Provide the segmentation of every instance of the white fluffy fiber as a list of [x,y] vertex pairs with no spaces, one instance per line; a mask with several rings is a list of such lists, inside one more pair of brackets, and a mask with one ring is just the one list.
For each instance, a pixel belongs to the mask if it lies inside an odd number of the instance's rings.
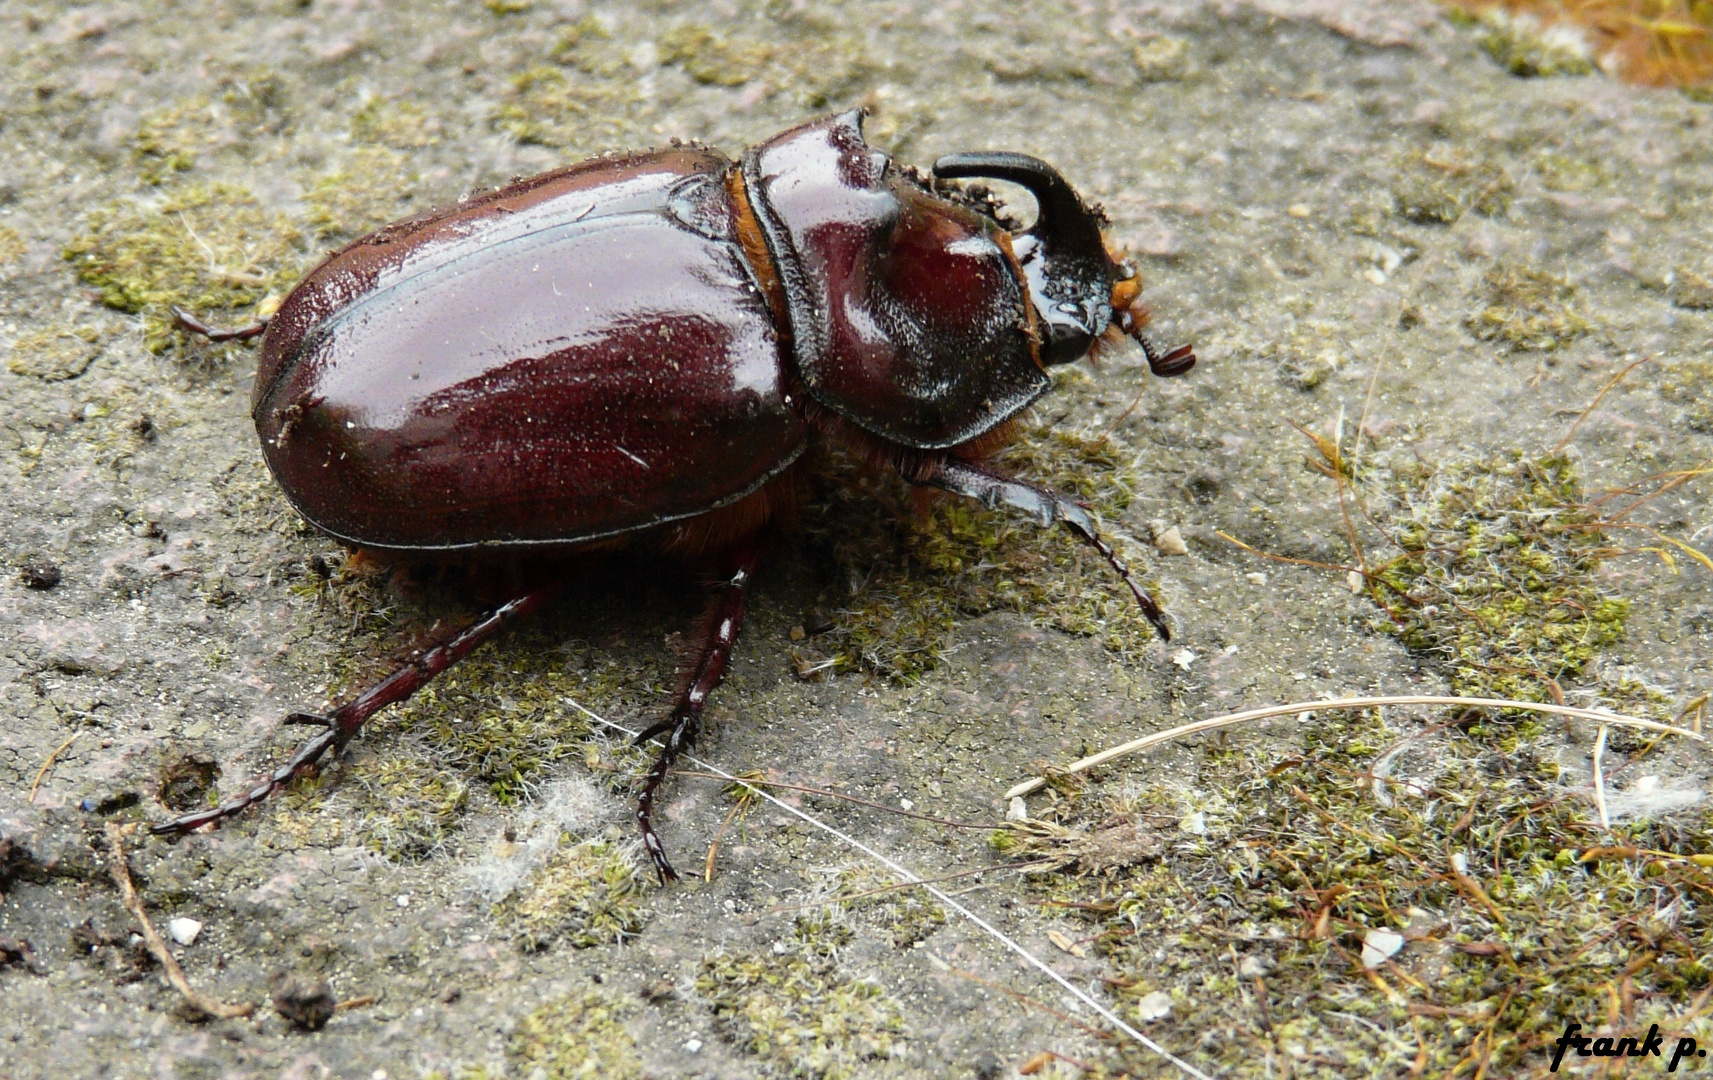
[[558,848],[562,836],[568,834],[579,839],[589,837],[620,816],[618,803],[586,777],[571,777],[548,785],[543,800],[523,810],[513,825],[515,840],[506,841],[503,829],[497,829],[465,872],[474,890],[491,904],[505,899]]

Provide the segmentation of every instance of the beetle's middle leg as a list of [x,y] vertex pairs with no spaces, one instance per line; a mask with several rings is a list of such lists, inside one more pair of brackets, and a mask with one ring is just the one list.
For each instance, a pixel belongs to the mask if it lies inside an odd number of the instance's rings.
[[303,745],[291,759],[245,792],[217,806],[150,827],[155,835],[183,835],[205,825],[223,823],[264,800],[312,770],[329,748],[337,752],[359,733],[368,718],[385,706],[405,700],[436,675],[449,668],[508,625],[539,608],[559,590],[557,582],[521,595],[490,611],[448,641],[429,650],[328,715],[295,713],[287,717],[285,723],[321,727],[325,730]]
[[1156,602],[1133,578],[1127,565],[1100,536],[1087,509],[1068,497],[1047,489],[985,471],[979,467],[958,461],[946,461],[928,476],[911,482],[938,488],[971,498],[990,508],[1009,506],[1032,514],[1044,527],[1058,522],[1096,549],[1109,563],[1132,592],[1142,611],[1163,640],[1170,641],[1170,630]]
[[717,584],[710,611],[709,628],[686,685],[668,718],[646,729],[634,740],[639,744],[660,736],[663,747],[646,777],[637,800],[636,819],[649,855],[662,883],[678,879],[650,822],[655,795],[670,771],[679,753],[693,741],[708,697],[722,681],[745,614],[746,594],[759,560],[760,546],[753,539],[737,548],[724,564],[729,574]]

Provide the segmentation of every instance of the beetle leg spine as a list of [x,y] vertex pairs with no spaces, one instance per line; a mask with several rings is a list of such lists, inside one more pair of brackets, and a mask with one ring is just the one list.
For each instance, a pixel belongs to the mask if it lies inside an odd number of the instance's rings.
[[914,482],[940,488],[972,499],[990,508],[1008,506],[1033,515],[1045,527],[1057,521],[1101,554],[1132,593],[1143,613],[1163,640],[1170,641],[1170,629],[1157,603],[1134,579],[1128,566],[1100,535],[1091,515],[1082,505],[1058,493],[1017,480],[997,475],[977,466],[962,462],[946,462],[935,474]]
[[205,825],[222,823],[263,801],[311,771],[328,749],[339,750],[358,734],[368,718],[385,706],[405,700],[430,679],[452,666],[512,622],[536,610],[557,592],[558,582],[517,597],[490,612],[445,643],[431,649],[323,718],[297,712],[288,717],[286,723],[324,724],[326,729],[301,747],[290,760],[247,791],[214,807],[150,827],[154,835],[183,835]]
[[692,676],[680,694],[669,718],[648,728],[635,738],[638,744],[664,735],[660,752],[645,778],[638,796],[635,816],[646,849],[662,884],[678,878],[651,823],[654,799],[679,754],[695,740],[707,699],[723,679],[744,619],[747,590],[759,561],[760,547],[753,539],[739,547],[727,564],[734,567],[730,577],[721,584],[710,606],[706,632]]

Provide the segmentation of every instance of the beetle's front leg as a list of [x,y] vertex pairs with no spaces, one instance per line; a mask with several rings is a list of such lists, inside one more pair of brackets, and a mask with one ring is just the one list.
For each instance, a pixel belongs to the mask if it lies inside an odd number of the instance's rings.
[[638,797],[636,819],[651,860],[663,884],[678,879],[650,822],[654,798],[680,753],[694,740],[708,697],[722,681],[745,614],[746,593],[759,559],[760,548],[753,540],[736,549],[724,562],[726,576],[718,584],[710,607],[704,639],[689,670],[689,679],[668,718],[643,731],[635,740],[639,744],[660,736],[663,747],[646,777]]
[[557,592],[558,582],[524,594],[491,611],[443,644],[436,646],[326,716],[303,713],[290,714],[284,723],[320,727],[325,729],[299,749],[293,757],[247,791],[219,805],[150,827],[154,835],[183,835],[203,826],[227,821],[309,773],[328,750],[341,750],[361,729],[368,718],[387,705],[403,701],[432,678],[453,665],[513,621],[537,609]]
[[971,498],[990,508],[1011,507],[1030,513],[1045,527],[1058,522],[1092,546],[1105,558],[1132,592],[1142,611],[1163,640],[1170,641],[1170,630],[1158,605],[1132,577],[1128,566],[1100,536],[1087,509],[1065,496],[1047,489],[995,474],[964,462],[946,461],[935,472],[915,483],[935,487]]

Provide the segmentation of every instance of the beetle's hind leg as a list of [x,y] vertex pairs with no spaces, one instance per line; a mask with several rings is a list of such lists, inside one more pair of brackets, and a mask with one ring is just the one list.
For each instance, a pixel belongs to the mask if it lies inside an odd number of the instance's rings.
[[1155,601],[1134,579],[1127,565],[1101,537],[1088,511],[1078,503],[1058,493],[1017,480],[997,475],[963,462],[946,461],[935,472],[915,483],[935,487],[971,498],[990,508],[1008,506],[1030,513],[1045,527],[1058,522],[1096,549],[1108,562],[1133,594],[1143,613],[1163,640],[1170,641],[1170,631],[1163,614]]
[[248,326],[232,329],[223,329],[214,327],[179,307],[172,305],[171,310],[177,324],[186,331],[204,338],[212,342],[246,341],[265,333],[270,321],[265,317]]
[[694,741],[707,699],[723,679],[744,618],[747,591],[759,560],[760,546],[752,540],[738,547],[725,562],[726,577],[717,584],[710,608],[706,636],[690,672],[689,680],[668,718],[644,730],[635,740],[638,745],[658,737],[662,747],[640,790],[635,815],[644,843],[661,883],[678,880],[650,820],[655,796],[680,753]]
[[266,799],[308,773],[329,749],[339,751],[356,736],[368,718],[385,706],[405,700],[436,675],[449,668],[510,623],[536,610],[557,592],[557,582],[519,596],[489,612],[448,641],[425,652],[420,658],[403,666],[327,716],[296,712],[284,719],[286,724],[322,727],[322,731],[297,751],[291,759],[245,792],[217,806],[150,827],[155,835],[181,835],[206,825],[223,823]]

